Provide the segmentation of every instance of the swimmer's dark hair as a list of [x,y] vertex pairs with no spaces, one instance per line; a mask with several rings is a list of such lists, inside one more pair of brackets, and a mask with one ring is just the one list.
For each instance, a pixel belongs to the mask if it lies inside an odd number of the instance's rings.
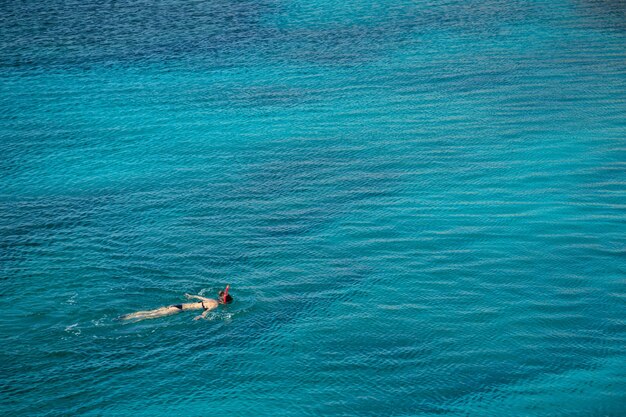
[[[229,304],[233,302],[233,299],[231,295],[229,294],[227,294],[225,304]],[[222,303],[223,302],[224,291],[220,291],[218,295],[219,295],[219,299]]]

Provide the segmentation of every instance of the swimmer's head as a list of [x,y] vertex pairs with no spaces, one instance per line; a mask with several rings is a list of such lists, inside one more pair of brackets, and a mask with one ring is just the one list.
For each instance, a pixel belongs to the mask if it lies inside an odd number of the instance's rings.
[[219,292],[218,295],[219,295],[218,300],[220,304],[228,304],[232,303],[233,299],[228,293],[229,291],[229,286],[228,284],[224,290]]
[[233,299],[231,295],[225,294],[225,292],[224,291],[220,291],[219,294],[219,303],[222,304],[228,304],[232,303]]

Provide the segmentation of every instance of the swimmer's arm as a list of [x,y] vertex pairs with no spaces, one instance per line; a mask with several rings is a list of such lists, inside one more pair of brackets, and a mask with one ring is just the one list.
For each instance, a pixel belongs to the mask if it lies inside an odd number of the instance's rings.
[[212,300],[209,298],[204,297],[197,295],[191,295],[187,293],[185,293],[185,297],[188,299],[192,299],[193,298],[198,299],[202,301],[206,301],[207,302]]
[[197,320],[206,318],[206,315],[213,309],[206,309],[202,314],[195,317],[194,320]]

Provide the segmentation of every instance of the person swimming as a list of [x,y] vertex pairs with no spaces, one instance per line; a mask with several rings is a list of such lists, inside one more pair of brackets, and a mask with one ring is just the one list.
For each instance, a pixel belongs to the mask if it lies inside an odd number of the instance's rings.
[[176,314],[182,311],[191,310],[198,310],[203,309],[204,311],[201,315],[195,316],[194,321],[205,317],[210,311],[215,309],[221,304],[230,304],[233,300],[232,296],[228,294],[230,286],[227,284],[226,288],[218,293],[218,299],[213,299],[204,297],[197,295],[184,294],[187,299],[197,299],[201,301],[195,302],[171,305],[152,310],[140,311],[121,316],[121,319],[126,320],[135,319],[139,320],[156,318]]

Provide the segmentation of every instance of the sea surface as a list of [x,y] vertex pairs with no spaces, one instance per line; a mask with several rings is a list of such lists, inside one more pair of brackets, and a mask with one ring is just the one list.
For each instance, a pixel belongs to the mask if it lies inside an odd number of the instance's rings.
[[[184,1],[7,0],[0,3],[0,413],[9,416],[626,416],[626,2],[618,0],[369,0],[238,0]],[[185,301],[184,292],[212,297],[228,283],[235,301],[194,322],[195,312],[136,322],[119,320],[120,315]]]

